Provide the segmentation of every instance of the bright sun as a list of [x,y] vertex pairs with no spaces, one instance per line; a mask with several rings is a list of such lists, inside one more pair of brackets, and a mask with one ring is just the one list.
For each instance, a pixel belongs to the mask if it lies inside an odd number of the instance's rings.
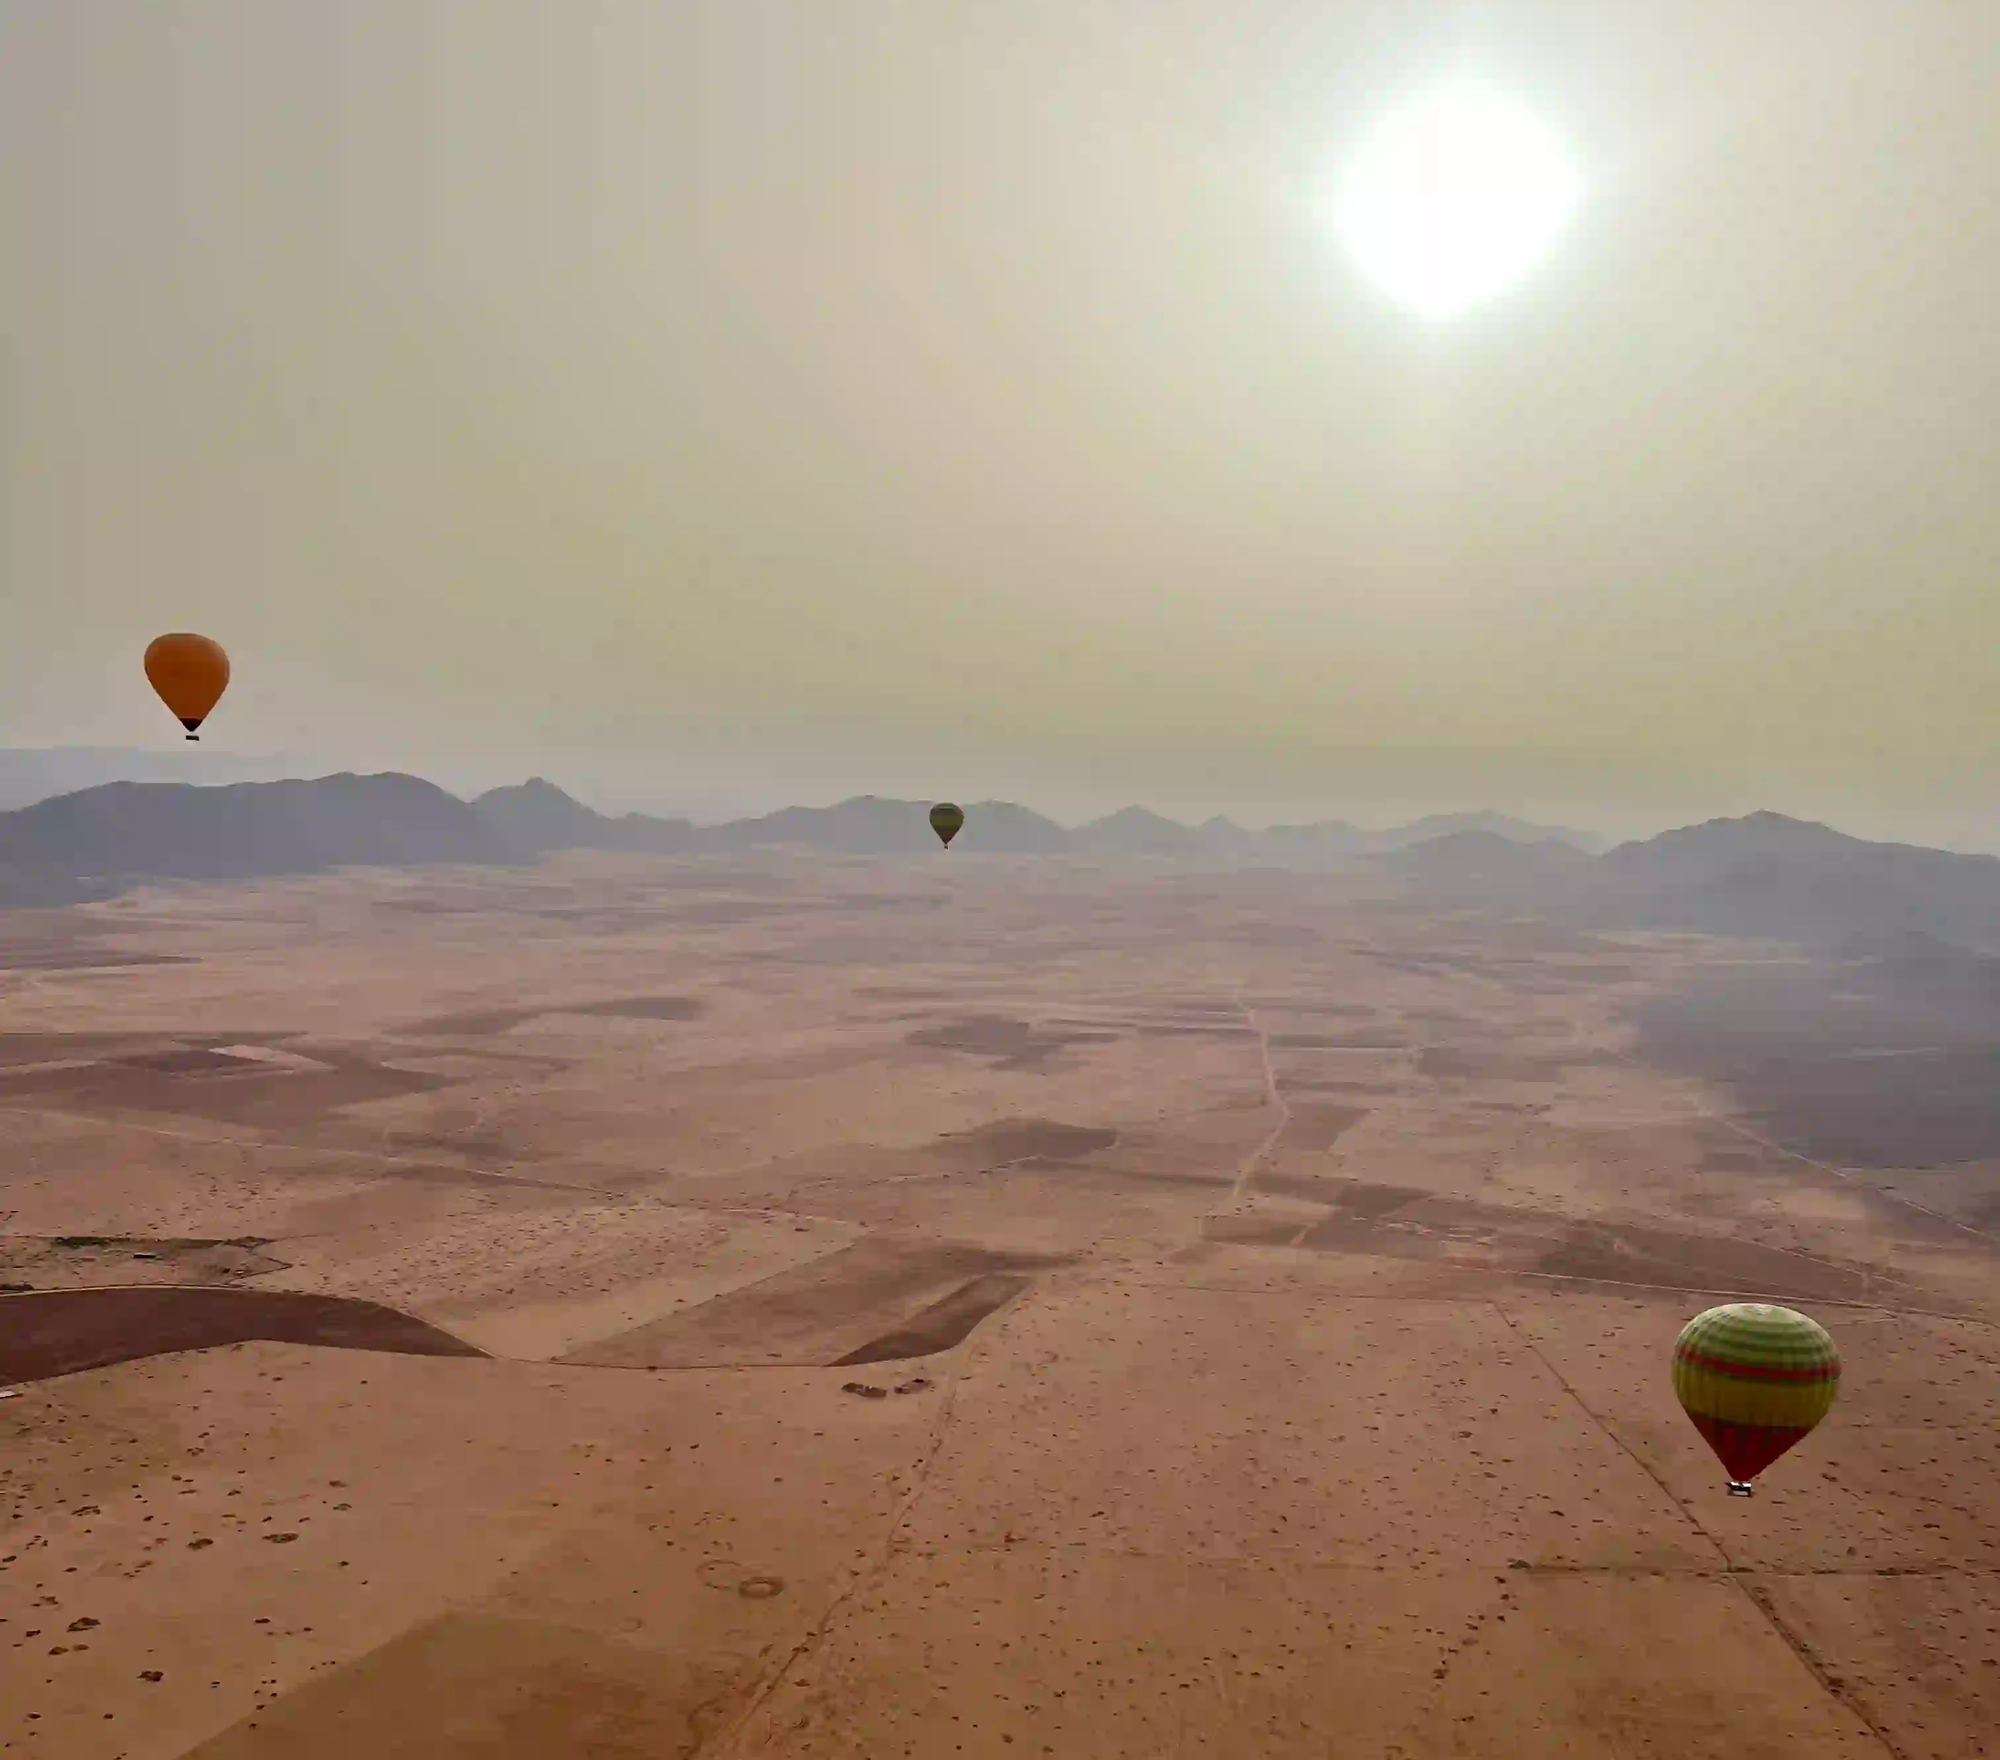
[[1581,186],[1554,137],[1527,108],[1481,85],[1459,82],[1432,89],[1387,115],[1367,137],[1339,185],[1335,217],[1340,237],[1367,276],[1390,297],[1428,318],[1445,319],[1513,285],[1533,266],[1578,202]]

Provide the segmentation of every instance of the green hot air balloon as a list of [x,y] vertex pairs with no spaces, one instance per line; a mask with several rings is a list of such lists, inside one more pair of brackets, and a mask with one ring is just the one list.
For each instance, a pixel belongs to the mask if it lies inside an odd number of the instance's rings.
[[932,806],[929,813],[929,824],[947,849],[964,824],[965,814],[957,804],[946,802]]
[[1730,1495],[1751,1496],[1753,1478],[1809,1433],[1834,1405],[1841,1372],[1840,1356],[1829,1334],[1813,1320],[1786,1307],[1739,1302],[1710,1309],[1691,1320],[1680,1334],[1673,1353],[1673,1387],[1685,1411],[1725,1467]]

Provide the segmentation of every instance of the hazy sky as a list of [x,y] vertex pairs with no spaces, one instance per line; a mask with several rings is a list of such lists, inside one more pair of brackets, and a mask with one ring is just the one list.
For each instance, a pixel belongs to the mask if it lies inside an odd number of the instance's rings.
[[[869,793],[1018,797],[1067,817],[1126,801],[1258,818],[1476,805],[1664,821],[1761,805],[1988,847],[2000,840],[2000,14],[1993,0],[1602,0],[1469,6],[1322,0],[0,0],[0,289],[6,434],[0,563],[0,744],[174,743],[138,658],[162,628],[213,633],[237,661],[212,745],[485,783],[542,771],[601,801],[721,808]],[[1356,278],[1327,224],[1329,178],[1368,121],[1405,92],[1466,69],[1526,101],[1568,144],[1584,203],[1528,282],[1445,326],[1401,312]]]

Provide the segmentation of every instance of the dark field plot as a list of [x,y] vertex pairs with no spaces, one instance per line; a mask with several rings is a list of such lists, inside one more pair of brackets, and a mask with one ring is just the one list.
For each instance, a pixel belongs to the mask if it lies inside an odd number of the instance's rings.
[[1283,1219],[1218,1217],[1210,1219],[1205,1238],[1237,1244],[1292,1244],[1308,1250],[1417,1261],[1447,1261],[1497,1272],[1693,1290],[1720,1290],[1769,1299],[1859,1302],[1872,1299],[1870,1275],[1864,1268],[1717,1235],[1622,1224],[1577,1221],[1556,1212],[1479,1203],[1386,1183],[1260,1172],[1257,1188],[1327,1206],[1327,1214],[1309,1225]]
[[1399,1050],[1407,1047],[1407,1037],[1391,1032],[1376,1031],[1339,1034],[1291,1033],[1273,1033],[1269,1041],[1274,1048],[1301,1049],[1326,1049]]
[[1600,1065],[1616,1060],[1604,1052],[1566,1052],[1549,1055],[1534,1055],[1485,1046],[1440,1045],[1423,1048],[1416,1060],[1417,1073],[1424,1077],[1531,1082],[1557,1082],[1570,1067]]
[[559,1015],[667,1021],[688,1021],[699,1017],[703,1008],[699,1000],[691,997],[638,995],[577,1004],[467,1011],[429,1018],[402,1030],[412,1036],[484,1036],[501,1034],[535,1019]]
[[694,1367],[722,1363],[833,1363],[859,1360],[852,1353],[870,1348],[896,1354],[924,1354],[909,1341],[952,1337],[924,1348],[945,1349],[1016,1293],[1026,1274],[1056,1262],[1051,1259],[944,1242],[871,1236],[850,1247],[574,1352],[564,1362],[626,1368]]
[[[1954,979],[1954,966],[1932,973],[1882,961],[1742,965],[1699,969],[1678,993],[1642,1004],[1632,1015],[1640,1030],[1639,1054],[1653,1065],[1727,1084],[1750,1116],[1790,1149],[1831,1164],[1867,1168],[1920,1168],[2000,1158],[2000,1000]],[[1966,955],[1967,969],[1990,965]]]
[[1343,1134],[1368,1116],[1369,1108],[1322,1103],[1297,1102],[1291,1105],[1291,1114],[1284,1138],[1284,1147],[1311,1152],[1323,1152],[1329,1149]]
[[1245,1039],[1255,1036],[1249,1026],[1218,1021],[1214,1023],[1141,1023],[1131,1029],[1139,1036],[1145,1038],[1193,1037],[1202,1038]]
[[197,962],[186,956],[126,952],[83,946],[0,946],[0,970],[49,972],[107,970],[191,964]]
[[59,1068],[18,1068],[0,1075],[0,1105],[55,1106],[70,1110],[154,1112],[280,1129],[309,1122],[342,1107],[430,1091],[450,1085],[452,1078],[393,1068],[349,1056],[337,1067],[273,1070],[266,1064],[197,1047],[183,1047],[114,1061]]
[[157,1035],[79,1032],[75,1033],[0,1033],[0,1069],[83,1059],[94,1059],[161,1044]]
[[1578,1223],[1568,1231],[1560,1247],[1538,1259],[1535,1269],[1545,1274],[1598,1280],[1751,1291],[1797,1300],[1863,1301],[1870,1297],[1870,1278],[1860,1269],[1740,1241],[1638,1226]]
[[1114,1032],[1036,1027],[1023,1020],[983,1014],[917,1030],[908,1035],[908,1044],[966,1053],[991,1059],[1004,1069],[1035,1068],[1052,1055],[1074,1044],[1111,1042],[1121,1036]]
[[839,1359],[834,1366],[854,1366],[909,1359],[938,1353],[956,1347],[984,1320],[1029,1287],[1032,1280],[1018,1273],[989,1273],[971,1279],[949,1295],[921,1310],[904,1324]]
[[428,1324],[374,1303],[320,1295],[185,1287],[155,1287],[52,1291],[0,1297],[0,1381],[28,1382],[161,1354],[258,1340],[434,1356],[482,1357],[484,1353]]
[[969,1156],[978,1165],[990,1165],[1034,1159],[1070,1159],[1113,1147],[1119,1140],[1118,1131],[1072,1125],[1054,1121],[1030,1119],[999,1120],[970,1132],[958,1133],[939,1139],[939,1147],[949,1152],[955,1161]]
[[116,1063],[132,1069],[170,1075],[226,1073],[245,1073],[248,1060],[200,1047],[183,1047],[157,1052],[143,1053],[115,1059]]
[[694,998],[678,996],[633,996],[558,1011],[600,1018],[633,1019],[667,1021],[686,1021],[698,1018],[703,1006]]
[[1301,1223],[1288,1219],[1256,1216],[1214,1215],[1203,1220],[1203,1240],[1220,1244],[1250,1246],[1286,1246],[1294,1243],[1301,1232]]

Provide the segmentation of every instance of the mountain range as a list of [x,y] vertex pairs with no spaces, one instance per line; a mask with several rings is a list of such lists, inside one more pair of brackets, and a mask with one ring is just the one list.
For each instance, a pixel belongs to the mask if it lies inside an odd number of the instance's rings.
[[2000,953],[2000,858],[1858,839],[1821,824],[1763,812],[1676,829],[1593,856],[1553,840],[1515,842],[1478,832],[1419,841],[1381,859],[1414,894],[1434,904],[1536,915],[1582,927],[1679,930],[1773,939],[1853,954],[1858,946],[1873,956],[1883,944],[1907,945],[1911,936],[1953,949]]
[[[1299,866],[1375,860],[1414,896],[1432,904],[1544,916],[1587,926],[1687,929],[1835,946],[1856,939],[1926,936],[1949,947],[2000,952],[2000,859],[1864,840],[1770,812],[1694,825],[1599,853],[1590,836],[1489,813],[1441,815],[1382,831],[1336,821],[1248,830],[1220,817],[1189,827],[1134,805],[1072,829],[1010,802],[973,802],[951,854],[1070,855]],[[540,778],[464,800],[418,777],[390,774],[213,785],[119,781],[54,797],[0,816],[0,905],[48,906],[106,895],[147,880],[223,880],[371,865],[524,864],[565,848],[699,856],[787,846],[841,855],[937,854],[924,803],[868,796],[710,826],[640,814],[602,815]]]
[[[199,786],[121,781],[50,798],[0,816],[0,861],[19,873],[68,873],[89,884],[139,878],[219,879],[360,865],[516,862],[566,848],[677,854],[726,853],[785,846],[849,855],[915,854],[937,850],[924,802],[862,796],[829,807],[792,807],[759,817],[700,827],[684,819],[600,814],[540,777],[463,800],[420,778],[391,774]],[[1448,816],[1385,832],[1339,822],[1251,831],[1219,818],[1191,828],[1134,806],[1072,830],[1012,802],[973,802],[953,853],[1156,855],[1175,858],[1309,860],[1358,856],[1477,823],[1483,836],[1588,845],[1588,835],[1485,814]]]

